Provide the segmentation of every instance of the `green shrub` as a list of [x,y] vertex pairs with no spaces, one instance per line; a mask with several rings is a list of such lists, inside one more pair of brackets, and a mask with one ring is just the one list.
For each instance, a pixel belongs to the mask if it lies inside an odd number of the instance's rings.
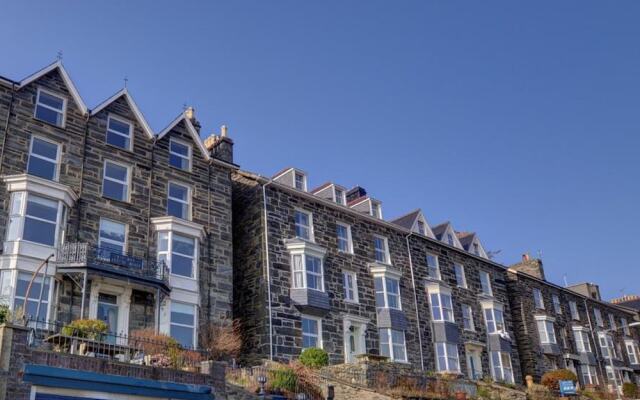
[[6,305],[0,305],[0,324],[3,323],[8,322],[10,318],[10,311],[8,306]]
[[95,319],[78,319],[63,327],[61,333],[65,336],[72,336],[97,340],[101,339],[108,330],[108,326],[104,321]]
[[559,391],[559,381],[566,380],[576,382],[578,377],[572,371],[565,369],[558,369],[556,370],[548,371],[543,375],[541,380],[541,384],[545,386],[552,391]]
[[288,367],[283,367],[270,371],[270,382],[267,383],[271,389],[277,389],[288,392],[295,393],[297,388],[298,381],[298,377],[292,369]]
[[307,367],[312,368],[318,368],[323,367],[328,365],[329,361],[327,352],[322,349],[318,348],[308,348],[303,350],[299,358],[300,363]]
[[636,399],[638,396],[638,386],[633,383],[629,382],[625,382],[623,385],[623,393],[626,398]]

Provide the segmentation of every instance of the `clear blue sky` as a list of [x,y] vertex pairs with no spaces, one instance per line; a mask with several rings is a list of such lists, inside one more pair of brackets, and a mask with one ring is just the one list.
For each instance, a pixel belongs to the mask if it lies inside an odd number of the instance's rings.
[[181,112],[184,103],[194,105],[205,135],[226,123],[236,144],[236,160],[243,168],[269,175],[290,164],[308,171],[312,187],[329,179],[348,186],[360,184],[383,202],[384,216],[390,219],[420,206],[432,225],[450,219],[457,230],[476,230],[487,249],[502,251],[497,260],[503,263],[516,262],[523,251],[541,252],[549,279],[556,282],[594,281],[600,283],[605,299],[624,293],[640,293],[640,234],[640,1],[587,1],[337,1],[314,2],[289,1],[161,2],[157,1],[59,2],[6,1],[2,6],[3,21],[0,27],[0,74],[18,80],[53,61],[61,48],[65,65],[91,108],[122,87],[124,75],[129,78],[129,88],[156,132]]

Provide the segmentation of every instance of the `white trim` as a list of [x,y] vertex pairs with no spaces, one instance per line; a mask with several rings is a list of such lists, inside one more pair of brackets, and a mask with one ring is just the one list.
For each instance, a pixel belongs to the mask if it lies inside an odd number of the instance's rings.
[[[388,239],[384,236],[373,234],[374,254],[374,259],[376,263],[381,263],[387,265],[392,265],[388,241]],[[378,249],[376,247],[376,239],[381,239],[384,246],[383,250],[384,252],[384,260],[377,260]]]
[[[357,277],[357,273],[353,271],[347,270],[342,270],[343,282],[343,290],[344,298],[345,302],[353,303],[355,304],[359,303],[359,299]],[[352,288],[351,289],[353,293],[353,299],[349,299],[347,294],[348,292],[347,280],[347,276],[351,277]]]
[[[378,328],[380,350],[381,350],[383,341],[380,338],[380,331],[386,331],[389,339],[386,343],[389,348],[389,357],[391,361],[395,362],[404,363],[408,363],[408,357],[406,345],[406,338],[405,331],[389,328]],[[395,354],[394,350],[393,331],[402,333],[402,341],[404,355],[404,359],[398,359]]]
[[[54,175],[52,180],[58,183],[59,179],[61,160],[61,147],[60,143],[54,141],[44,137],[36,134],[32,134],[31,137],[30,143],[26,170],[28,175],[29,168],[29,164],[32,155],[42,160],[50,162],[53,161],[55,162],[55,168]],[[56,146],[56,159],[54,160],[48,158],[37,154],[33,154],[33,145],[35,138],[42,141]],[[47,178],[37,177],[43,179]]]
[[[186,141],[175,138],[170,138],[169,145],[169,160],[168,162],[170,167],[178,169],[184,171],[191,172],[193,163],[193,146]],[[171,164],[171,156],[174,155],[180,158],[188,160],[188,165],[186,169],[181,168]],[[175,143],[184,146],[188,149],[188,154],[186,157],[183,155],[172,151],[172,144]]]
[[[458,347],[456,343],[442,342],[434,342],[436,365],[436,369],[437,373],[460,373],[460,363]],[[455,348],[455,357],[457,368],[453,369],[451,367],[449,358],[453,358],[449,353],[449,347]],[[440,347],[444,350],[444,354],[442,356],[445,360],[445,368],[441,370],[440,361],[441,356],[438,353],[438,348]]]
[[322,318],[305,314],[301,314],[301,334],[302,340],[301,347],[304,349],[308,347],[304,347],[304,337],[305,335],[303,325],[303,319],[311,320],[316,322],[318,331],[316,335],[312,334],[308,334],[305,336],[315,337],[318,345],[317,349],[318,348],[323,348],[323,335],[322,322]]
[[[384,306],[380,307],[376,304],[376,308],[385,308],[392,309],[402,310],[402,303],[400,282],[400,278],[396,276],[392,275],[388,275],[383,273],[384,274],[374,274],[374,295],[377,297],[378,290],[375,287],[375,279],[381,278],[382,286],[382,292],[384,300]],[[389,304],[389,291],[387,285],[387,280],[392,280],[397,282],[398,292],[393,295],[397,296],[397,307],[391,307]]]
[[[174,201],[179,203],[186,204],[187,208],[185,218],[175,217],[189,221],[193,220],[192,219],[192,200],[193,196],[192,195],[193,189],[191,185],[186,184],[173,180],[168,180],[167,185],[167,214],[168,216],[169,204],[169,200]],[[186,202],[180,199],[175,197],[171,197],[170,192],[170,186],[172,185],[179,186],[187,190],[187,198]]]
[[[98,247],[103,248],[100,245],[101,240],[105,241],[106,243],[110,243],[118,245],[122,244],[123,254],[127,254],[128,239],[129,227],[127,223],[122,222],[109,218],[101,217],[99,218],[98,233],[98,238],[97,243]],[[115,241],[115,240],[107,238],[101,239],[102,223],[103,221],[107,221],[115,224],[124,226],[124,241],[121,243]]]
[[[466,251],[460,242],[452,225],[450,222],[446,222],[446,227],[442,234],[440,241],[448,245],[464,251],[469,253],[471,252]],[[450,234],[453,243],[449,243],[448,239]]]
[[[157,234],[157,258],[159,259],[161,254],[165,256],[170,275],[176,277],[197,280],[199,273],[198,269],[199,263],[199,241],[197,237],[183,235],[174,231],[159,231]],[[191,273],[189,276],[173,273],[173,256],[174,254],[173,243],[175,234],[181,238],[193,241],[193,253],[191,254],[176,252],[174,253],[176,254],[184,258],[191,258]],[[166,250],[160,250],[160,236],[166,234],[167,246]]]
[[[427,268],[427,277],[428,279],[437,280],[441,280],[441,274],[439,261],[439,257],[431,252],[427,252],[425,257],[425,261]],[[430,265],[429,262],[429,256],[433,257],[435,260],[435,265]],[[436,276],[433,276],[432,273],[433,270],[435,270]]]
[[[426,284],[432,321],[443,322],[449,322],[454,323],[455,319],[453,305],[453,299],[451,291],[448,287],[442,286],[436,283]],[[437,309],[440,315],[438,318],[435,314],[433,309]],[[448,304],[445,305],[444,296],[448,296]],[[448,311],[449,318],[445,318],[445,311]],[[434,305],[434,296],[438,303]]]
[[[293,179],[293,187],[298,190],[300,190],[306,192],[308,191],[307,175],[304,173],[300,171],[296,170],[294,170]],[[297,185],[297,180],[298,176],[302,178],[302,188],[298,188]]]
[[[468,283],[467,281],[465,268],[463,264],[459,263],[454,263],[454,274],[456,278],[456,283],[457,287],[461,288],[468,289]],[[460,273],[461,271],[462,285],[458,280],[458,273],[457,275],[458,268],[455,267],[459,267]]]
[[208,161],[210,160],[210,156],[194,126],[183,111],[178,117],[174,119],[171,123],[158,134],[158,140],[162,139],[165,135],[169,133],[178,123],[184,120],[188,131],[194,141],[198,146],[202,153],[205,159]]
[[[105,143],[109,145],[129,151],[133,151],[134,145],[134,127],[132,122],[126,119],[111,113],[109,113],[107,117],[107,121],[105,135]],[[117,145],[108,142],[108,133],[112,133],[119,136],[126,137],[129,139],[129,144],[127,148],[123,148]],[[110,122],[112,119],[123,124],[126,124],[129,128],[129,132],[128,137],[120,132],[110,129]]]
[[35,81],[55,69],[58,69],[67,87],[76,103],[81,110],[83,114],[87,113],[88,109],[81,97],[77,89],[60,60],[55,62],[40,70],[25,78],[19,82],[18,89],[21,89],[25,86]]
[[545,304],[542,292],[542,290],[536,287],[532,288],[532,295],[534,300],[534,304],[535,308],[541,310],[545,310]]
[[[193,330],[193,335],[192,339],[193,343],[193,348],[197,348],[198,330],[198,324],[199,320],[198,315],[198,308],[196,304],[189,303],[178,301],[171,299],[169,306],[169,336],[171,331],[171,326],[173,325],[181,327],[192,328]],[[173,323],[171,320],[172,308],[173,304],[179,304],[192,307],[193,309],[193,318],[194,316],[193,326],[177,323]]]
[[[107,199],[112,200],[130,203],[131,201],[132,183],[132,171],[131,166],[126,164],[114,161],[109,159],[105,159],[103,163],[103,170],[102,181],[101,196]],[[104,184],[105,180],[126,185],[126,189],[127,191],[125,199],[115,199],[104,195],[104,189],[105,185]],[[126,168],[127,172],[127,181],[125,182],[111,177],[107,177],[106,173],[107,167],[107,163],[109,163],[121,167]]]
[[347,249],[345,250],[340,249],[340,238],[337,233],[337,228],[336,230],[336,234],[337,248],[340,253],[347,254],[353,254],[353,244],[351,230],[351,226],[348,224],[341,222],[336,222],[336,227],[340,226],[346,229],[347,239],[346,237],[347,243]]
[[159,217],[151,218],[151,222],[154,227],[154,231],[173,231],[182,235],[188,236],[200,239],[204,237],[205,233],[204,226],[194,222],[185,220],[172,216],[163,216]]
[[[50,90],[39,87],[37,89],[36,99],[33,114],[33,118],[39,121],[47,123],[60,128],[65,128],[66,124],[66,119],[67,103],[68,101],[66,96],[57,93]],[[39,106],[54,112],[62,114],[61,124],[53,123],[37,117],[37,110]],[[60,110],[40,102],[40,96],[42,92],[43,92],[52,97],[58,98],[63,101],[62,110]]]
[[143,130],[147,135],[149,139],[153,139],[154,133],[133,99],[126,88],[124,88],[119,91],[98,105],[92,110],[90,115],[94,116],[120,97],[124,96],[129,105],[141,126]]
[[66,205],[71,208],[78,199],[78,195],[68,186],[53,181],[27,174],[22,174],[18,175],[4,176],[2,178],[7,185],[7,192],[28,192],[61,201]]
[[[464,303],[461,304],[461,308],[462,320],[463,330],[468,331],[475,332],[476,330],[475,325],[473,308],[471,305]],[[470,327],[468,328],[464,326],[465,316],[465,309],[469,311],[468,319],[470,322]]]
[[[493,296],[492,278],[490,273],[486,271],[479,271],[479,277],[481,285],[480,286],[481,290],[481,294],[487,295],[489,296]],[[482,280],[483,275],[487,277],[488,292],[484,290],[483,283],[482,285],[483,279]]]
[[[308,241],[315,242],[314,237],[314,233],[313,216],[312,212],[306,210],[301,208],[294,208],[294,229],[295,237],[299,239]],[[306,214],[308,220],[308,224],[306,227],[302,224],[298,224],[296,220],[296,213]],[[308,232],[308,237],[304,237],[298,236],[298,225],[302,228],[306,228]]]

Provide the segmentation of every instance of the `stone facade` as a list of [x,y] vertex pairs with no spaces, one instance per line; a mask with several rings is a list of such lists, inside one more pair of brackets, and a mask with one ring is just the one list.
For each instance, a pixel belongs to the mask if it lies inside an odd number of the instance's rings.
[[[620,381],[637,381],[637,374],[640,370],[639,366],[630,362],[626,346],[628,340],[638,343],[638,331],[632,328],[625,335],[622,320],[628,324],[634,321],[637,315],[634,311],[592,298],[522,272],[519,263],[510,269],[507,276],[509,299],[511,304],[516,338],[523,374],[532,376],[537,383],[546,371],[559,368],[567,368],[575,371],[583,385],[591,384],[582,376],[586,365],[591,365],[598,376],[598,382],[611,384],[611,380],[607,379],[606,368],[610,361],[604,356],[600,342],[600,334],[607,332],[612,336],[617,357],[612,360]],[[576,342],[575,330],[584,331],[588,336],[590,352],[580,352]],[[539,333],[539,321],[549,321],[552,325],[554,338],[547,339],[547,333]],[[541,294],[542,304],[536,303],[534,294],[535,289]],[[602,325],[598,325],[597,309],[600,313]],[[525,260],[527,265],[531,265],[531,260]],[[576,314],[571,309],[575,303]],[[541,267],[541,260],[534,260]]]
[[[56,63],[22,82],[0,81],[0,171],[5,180],[0,186],[0,237],[5,238],[4,252],[0,258],[3,300],[13,307],[19,284],[18,273],[32,274],[45,257],[54,253],[46,273],[57,278],[47,296],[47,318],[65,322],[82,317],[95,318],[99,292],[118,296],[118,332],[149,328],[169,333],[171,302],[193,304],[196,326],[230,319],[232,312],[232,242],[231,171],[237,167],[232,162],[232,142],[228,137],[205,148],[196,129],[199,125],[193,114],[182,113],[160,136],[152,132],[127,91],[123,90],[90,111],[83,105],[60,63]],[[57,242],[52,246],[29,242],[20,236],[15,240],[7,241],[9,221],[13,203],[11,193],[21,192],[58,201],[63,212],[56,223]],[[118,273],[98,271],[87,263],[69,269],[59,254],[63,245],[84,244],[98,246],[101,219],[125,225],[124,262],[121,258]],[[156,278],[164,271],[159,267],[149,279],[138,279],[135,270],[131,276],[124,268],[152,269],[158,256],[158,232],[192,232],[196,245],[193,278],[162,274],[164,282]],[[50,180],[26,174],[33,137],[58,145],[57,175]],[[123,202],[103,195],[106,161],[128,168],[128,194]],[[64,123],[59,125],[36,118],[34,112],[38,95],[43,89],[65,101]],[[168,217],[168,182],[180,184],[189,189],[188,219]],[[106,140],[109,118],[126,122],[130,127],[130,146],[110,145]],[[178,141],[189,148],[189,168],[179,169],[169,164],[171,140]],[[17,218],[26,218],[24,208]],[[112,256],[107,264],[116,262]],[[60,201],[55,194],[65,197]],[[224,159],[215,157],[218,152]],[[85,271],[88,276],[83,284]]]

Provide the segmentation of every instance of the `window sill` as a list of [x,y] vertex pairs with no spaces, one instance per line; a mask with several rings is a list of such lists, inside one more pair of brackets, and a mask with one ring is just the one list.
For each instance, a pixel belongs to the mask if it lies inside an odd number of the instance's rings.
[[358,305],[360,304],[359,301],[355,300],[352,300],[344,299],[344,302],[349,304]]
[[187,173],[191,174],[192,172],[192,167],[188,168],[190,169],[185,169],[179,168],[168,163],[169,167],[174,170],[184,172],[182,173]]
[[193,281],[197,281],[199,279],[196,277],[189,277],[177,274],[169,273],[169,276],[172,277],[184,279]]
[[109,197],[103,194],[102,193],[101,197],[107,200],[113,201],[114,202],[123,204],[130,205],[132,204],[130,200],[122,200]]
[[111,148],[126,152],[130,154],[135,154],[133,149],[133,145],[132,144],[132,148],[130,149],[123,148],[109,143],[105,141],[106,142],[104,142],[107,148]]
[[339,250],[338,248],[338,254],[348,256],[354,257],[352,256],[356,255],[352,252],[354,251],[347,251]]

